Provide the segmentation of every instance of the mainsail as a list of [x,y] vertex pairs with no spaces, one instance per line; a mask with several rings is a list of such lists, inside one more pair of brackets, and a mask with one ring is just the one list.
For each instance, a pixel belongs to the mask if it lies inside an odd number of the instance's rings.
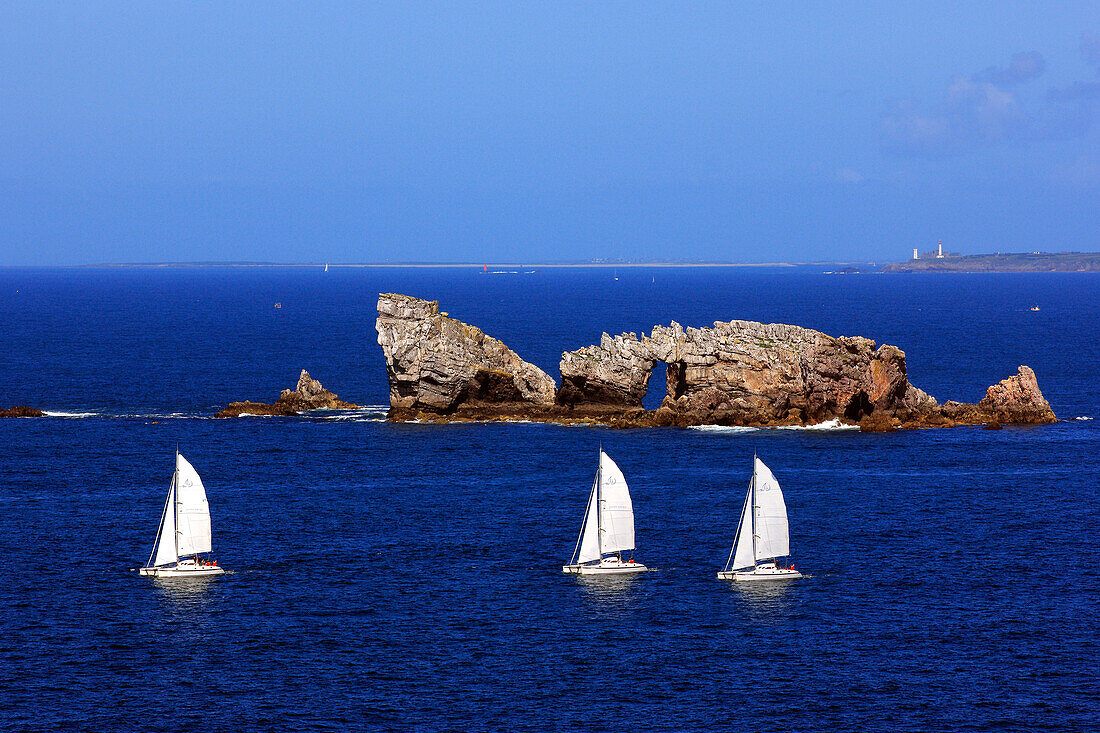
[[209,508],[205,491],[199,475],[187,460],[181,455],[177,454],[176,497],[176,510],[178,529],[178,552],[181,557],[211,551],[211,529]]
[[755,561],[789,556],[789,528],[784,499],[778,482],[770,470],[758,457],[754,466],[754,529],[756,537],[755,548]]
[[601,450],[600,457],[600,500],[599,513],[601,534],[600,551],[605,554],[634,549],[635,545],[633,509],[626,480],[622,472],[610,457]]

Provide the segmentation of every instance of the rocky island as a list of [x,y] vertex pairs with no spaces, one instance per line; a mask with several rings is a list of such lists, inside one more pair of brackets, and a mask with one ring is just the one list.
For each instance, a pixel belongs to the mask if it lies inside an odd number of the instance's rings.
[[297,415],[303,410],[327,408],[332,409],[357,409],[357,405],[341,401],[336,394],[324,388],[320,382],[310,377],[309,373],[303,369],[294,390],[284,389],[276,402],[272,404],[247,401],[233,402],[214,416],[220,418],[237,417],[242,414],[257,415],[292,416]]
[[41,409],[33,408],[25,406],[16,406],[6,409],[0,409],[0,417],[42,417],[46,415]]
[[[678,324],[654,327],[649,335],[603,335],[599,344],[564,353],[560,361],[561,384],[498,340],[439,311],[439,302],[390,293],[379,295],[376,331],[385,359],[390,391],[390,421],[522,420],[595,423],[617,427],[717,425],[765,426],[812,425],[835,419],[867,431],[982,424],[1028,424],[1056,422],[1055,415],[1039,389],[1034,372],[1027,366],[987,390],[986,396],[975,405],[950,401],[942,405],[907,380],[904,351],[860,337],[833,337],[804,327],[733,320],[705,328],[686,328]],[[667,392],[659,409],[646,411],[641,405],[653,370],[659,364],[665,365]]]

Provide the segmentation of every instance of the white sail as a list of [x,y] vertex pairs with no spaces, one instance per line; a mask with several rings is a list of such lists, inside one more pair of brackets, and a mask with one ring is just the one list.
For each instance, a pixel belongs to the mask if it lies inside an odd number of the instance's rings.
[[175,476],[173,479],[163,513],[157,545],[156,555],[152,565],[157,566],[177,563],[178,558],[176,551],[175,500],[176,495],[175,488]]
[[586,512],[582,537],[576,562],[584,563],[600,559],[600,554],[598,536],[598,525],[596,500],[597,488],[594,482]]
[[755,550],[755,561],[789,556],[789,529],[784,499],[778,482],[770,470],[758,457],[754,466],[754,530],[756,535]]
[[740,518],[738,535],[735,541],[735,549],[730,569],[739,569],[754,566],[755,562],[753,551],[753,541],[752,516],[750,511],[751,505],[751,485],[746,495]]
[[178,551],[180,556],[209,552],[211,548],[211,528],[209,510],[206,494],[199,475],[187,460],[181,455],[177,455],[176,500],[178,531]]
[[600,496],[599,517],[601,534],[600,551],[605,554],[635,549],[633,509],[625,477],[613,460],[601,451],[600,456]]

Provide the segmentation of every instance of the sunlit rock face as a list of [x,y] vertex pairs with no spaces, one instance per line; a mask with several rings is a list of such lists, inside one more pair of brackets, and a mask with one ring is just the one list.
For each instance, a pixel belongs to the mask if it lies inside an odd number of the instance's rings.
[[452,412],[461,406],[474,407],[485,404],[526,403],[537,405],[553,405],[556,388],[555,381],[539,368],[525,361],[500,341],[469,325],[440,313],[438,303],[398,294],[380,294],[378,304],[377,339],[385,357],[390,389],[390,407],[405,410],[427,410],[440,413]]
[[[975,405],[951,402],[941,406],[934,398],[907,382],[905,352],[861,337],[836,337],[798,326],[734,320],[703,328],[685,328],[678,323],[654,327],[650,334],[602,335],[600,343],[563,353],[560,363],[561,385],[493,338],[438,311],[438,302],[385,293],[378,300],[377,338],[385,356],[390,388],[391,419],[522,419],[595,422],[622,427],[654,425],[810,425],[836,419],[869,431],[962,424],[1051,422],[1055,419],[1030,369],[1022,366],[1018,374],[990,387],[984,400]],[[662,363],[667,371],[667,392],[659,409],[648,412],[641,407],[653,369]]]
[[838,418],[856,422],[877,411],[908,417],[936,408],[935,400],[907,383],[904,352],[888,344],[878,348],[872,340],[856,337],[834,338],[820,332],[796,326],[736,321],[716,322],[712,328],[685,328],[678,324],[654,328],[649,336],[637,337],[634,333],[611,337],[605,333],[599,344],[564,354],[561,363],[562,383],[558,402],[575,407],[588,403],[613,404],[628,408],[640,407],[651,371],[659,361],[667,365],[667,393],[661,409],[670,412],[676,422],[707,419],[740,424],[803,424]]

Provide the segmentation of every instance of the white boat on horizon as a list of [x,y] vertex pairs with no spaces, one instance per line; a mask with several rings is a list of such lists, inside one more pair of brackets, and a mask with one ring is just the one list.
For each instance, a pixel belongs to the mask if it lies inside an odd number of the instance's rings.
[[562,567],[563,573],[585,575],[612,575],[644,572],[648,569],[643,564],[635,562],[631,556],[625,561],[622,556],[623,552],[633,552],[635,545],[633,509],[627,483],[622,472],[610,457],[601,449],[594,483],[590,495],[581,531],[570,563]]
[[742,581],[783,580],[802,578],[802,574],[791,565],[784,567],[778,561],[789,556],[789,525],[783,496],[778,482],[768,467],[754,454],[754,469],[741,514],[735,541],[724,569],[717,573],[718,579]]
[[211,526],[208,502],[202,481],[193,467],[177,450],[175,468],[167,498],[163,509],[158,535],[145,567],[139,568],[139,575],[163,578],[195,578],[222,575],[225,571],[216,563],[200,556],[211,551]]

